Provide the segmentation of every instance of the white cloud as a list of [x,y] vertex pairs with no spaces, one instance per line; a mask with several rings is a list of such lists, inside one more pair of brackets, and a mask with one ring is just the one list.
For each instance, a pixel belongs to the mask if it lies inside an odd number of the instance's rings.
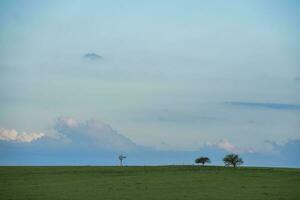
[[83,122],[70,118],[65,117],[61,117],[57,119],[54,127],[57,132],[69,138],[72,142],[77,143],[81,145],[93,146],[105,149],[112,150],[129,150],[135,148],[136,144],[126,137],[120,134],[109,125],[103,122],[95,120],[88,120]]
[[214,146],[220,149],[222,149],[228,152],[233,153],[243,153],[247,152],[248,153],[252,153],[256,151],[252,148],[239,148],[234,145],[231,143],[225,138],[224,138],[219,141],[215,143],[209,143],[208,146]]
[[79,123],[78,122],[78,121],[72,118],[68,117],[59,117],[56,121],[56,126],[60,126],[61,127],[65,126],[69,128],[73,128],[77,127]]
[[216,143],[217,144],[215,145],[221,149],[223,149],[229,152],[233,152],[234,153],[238,152],[238,149],[226,139],[224,139],[220,140],[220,141]]
[[44,136],[44,133],[38,133],[34,132],[32,133],[28,133],[22,132],[24,133],[19,133],[15,130],[10,130],[2,128],[0,130],[0,140],[9,141],[25,142],[29,143],[35,140],[39,139]]

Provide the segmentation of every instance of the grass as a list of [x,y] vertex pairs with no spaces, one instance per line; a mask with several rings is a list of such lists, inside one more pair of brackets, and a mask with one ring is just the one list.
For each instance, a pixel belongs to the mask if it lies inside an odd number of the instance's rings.
[[252,200],[282,200],[286,199],[293,200],[300,200],[300,169],[262,168],[251,168],[245,167],[237,169],[217,167],[183,166],[131,167],[100,167],[86,166],[84,167],[0,167],[0,199],[7,200],[13,199],[20,200],[33,200],[37,199],[48,200],[62,199],[79,200],[99,199],[104,200],[112,199],[119,200],[146,200],[150,199],[175,200],[183,199],[190,200],[214,200],[218,199],[227,200],[243,200],[247,199]]

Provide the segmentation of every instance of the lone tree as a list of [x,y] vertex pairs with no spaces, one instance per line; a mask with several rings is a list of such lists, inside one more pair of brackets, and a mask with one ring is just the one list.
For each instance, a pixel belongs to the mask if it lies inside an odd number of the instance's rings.
[[200,157],[196,159],[195,162],[196,163],[198,164],[201,163],[203,167],[205,163],[211,163],[211,160],[207,157]]
[[241,158],[236,154],[230,154],[226,155],[223,159],[224,164],[225,162],[225,166],[233,166],[235,168],[238,166],[243,164],[244,163],[242,159],[243,158]]
[[120,161],[120,166],[123,166],[123,159],[125,159],[127,157],[125,156],[121,154],[122,155],[118,155],[120,156],[118,157]]

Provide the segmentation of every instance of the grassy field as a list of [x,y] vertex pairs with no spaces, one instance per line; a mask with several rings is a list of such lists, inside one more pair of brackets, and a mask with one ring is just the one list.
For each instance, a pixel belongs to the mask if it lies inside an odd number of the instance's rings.
[[289,199],[300,200],[300,169],[258,168],[241,168],[237,169],[218,167],[180,166],[140,167],[88,167],[0,167],[0,199],[7,200],[12,199],[33,200],[37,199],[48,200],[62,199],[79,200],[99,199],[104,200],[112,199],[119,200],[140,200],[157,199],[168,200],[185,199],[190,200],[199,199],[208,200],[212,199],[233,200],[242,200],[246,199],[253,200],[278,200]]

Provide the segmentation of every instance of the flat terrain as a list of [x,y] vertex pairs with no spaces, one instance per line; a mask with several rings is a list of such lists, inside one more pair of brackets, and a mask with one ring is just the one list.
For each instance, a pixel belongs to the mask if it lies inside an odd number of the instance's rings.
[[93,199],[106,200],[110,199],[121,200],[143,200],[154,199],[169,200],[184,199],[191,200],[195,199],[200,200],[220,199],[225,200],[242,200],[246,199],[253,200],[278,200],[289,199],[300,200],[300,169],[260,168],[242,168],[236,169],[220,167],[176,166],[144,167],[88,167],[0,167],[0,199],[7,200],[12,199],[33,200],[37,199],[46,200],[66,199],[75,200],[86,200]]

